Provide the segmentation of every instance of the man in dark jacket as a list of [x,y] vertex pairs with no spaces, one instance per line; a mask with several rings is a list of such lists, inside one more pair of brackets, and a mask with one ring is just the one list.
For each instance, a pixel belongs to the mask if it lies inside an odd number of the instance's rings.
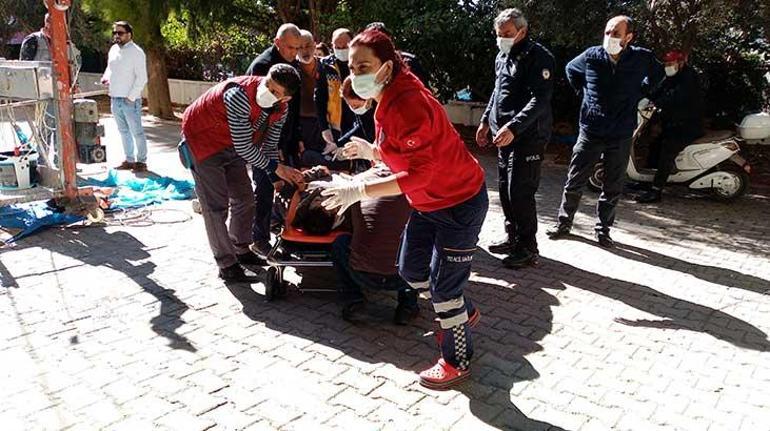
[[632,19],[626,16],[617,16],[607,21],[603,45],[591,47],[570,62],[566,68],[566,75],[571,85],[583,98],[580,113],[580,134],[573,150],[558,216],[558,223],[546,232],[549,237],[555,239],[569,234],[584,188],[596,162],[602,159],[604,168],[604,178],[603,189],[597,204],[597,212],[599,220],[595,226],[597,240],[601,246],[609,248],[615,245],[609,234],[615,218],[615,208],[622,192],[623,181],[629,158],[632,134],[637,125],[637,105],[643,94],[643,82],[648,76],[653,83],[662,75],[662,69],[651,51],[631,45],[634,35],[634,24]]
[[536,237],[538,223],[537,219],[535,195],[539,186],[542,159],[545,147],[550,138],[552,123],[551,99],[553,91],[553,80],[554,58],[548,50],[528,37],[528,23],[519,9],[505,9],[494,19],[499,51],[495,63],[496,79],[495,88],[483,115],[476,136],[477,143],[484,147],[489,141],[490,132],[494,137],[493,142],[498,148],[498,180],[500,199],[504,214],[507,237],[504,241],[489,247],[490,252],[510,255],[503,260],[507,267],[518,268],[536,263],[538,252]]
[[[271,67],[276,64],[288,64],[292,66],[299,72],[299,65],[296,57],[302,45],[302,40],[300,30],[296,25],[288,23],[280,26],[277,32],[274,45],[267,49],[256,58],[249,67],[246,73],[248,75],[266,76]],[[270,241],[270,221],[274,190],[274,186],[263,170],[253,168],[254,193],[256,205],[255,219],[253,229],[253,245],[252,250],[262,258],[266,257],[271,248]],[[296,93],[289,103],[287,116],[281,134],[278,146],[287,165],[297,166],[298,144],[300,135],[299,130],[300,95]]]
[[687,57],[682,51],[674,50],[665,54],[664,58],[666,77],[660,85],[653,90],[649,100],[659,109],[662,128],[662,135],[658,138],[657,145],[650,150],[657,156],[656,171],[651,190],[647,191],[636,198],[636,202],[643,203],[659,202],[661,198],[662,190],[674,168],[676,156],[691,142],[703,135],[701,111],[702,102],[700,86],[696,72],[687,65]]

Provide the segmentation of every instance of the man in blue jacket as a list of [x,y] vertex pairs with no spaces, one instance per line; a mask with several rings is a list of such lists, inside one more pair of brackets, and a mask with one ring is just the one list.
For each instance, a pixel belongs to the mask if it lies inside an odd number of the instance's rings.
[[501,204],[505,217],[506,240],[489,247],[490,252],[510,255],[502,261],[509,268],[519,268],[535,264],[539,253],[536,236],[538,226],[535,195],[539,186],[543,153],[551,134],[552,122],[551,100],[553,89],[554,58],[548,50],[529,38],[527,21],[519,9],[506,9],[495,18],[495,28],[499,50],[495,63],[496,80],[494,90],[477,130],[476,141],[481,146],[488,144],[490,132],[494,143],[498,148],[498,186]]
[[571,85],[578,93],[582,93],[582,103],[580,111],[580,133],[572,155],[559,211],[557,224],[546,232],[553,240],[569,234],[584,188],[596,162],[602,159],[604,168],[604,184],[597,205],[598,222],[595,226],[596,237],[600,245],[607,248],[613,247],[614,243],[610,236],[610,230],[615,218],[615,209],[621,195],[625,173],[628,164],[632,135],[637,125],[637,104],[643,97],[644,80],[649,76],[651,82],[658,82],[663,73],[661,67],[650,50],[630,45],[634,37],[634,21],[628,16],[616,16],[608,21],[605,29],[603,45],[589,48],[569,63],[566,68],[566,75]]

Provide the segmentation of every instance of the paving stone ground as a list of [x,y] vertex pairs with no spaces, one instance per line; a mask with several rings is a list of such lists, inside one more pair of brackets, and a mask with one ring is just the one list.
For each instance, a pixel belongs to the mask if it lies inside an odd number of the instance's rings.
[[[225,285],[217,279],[200,217],[192,213],[189,201],[155,206],[142,221],[126,220],[126,225],[48,230],[0,252],[0,427],[4,430],[289,430],[346,429],[365,430],[506,429],[529,430],[770,430],[770,225],[770,199],[753,194],[729,205],[674,189],[660,205],[635,206],[626,196],[619,206],[615,250],[602,250],[591,240],[595,195],[588,192],[576,220],[575,238],[550,242],[541,233],[553,221],[566,168],[546,162],[539,196],[542,266],[519,271],[508,270],[485,247],[502,237],[502,214],[495,196],[494,157],[482,153],[492,198],[468,292],[485,317],[474,334],[475,350],[472,380],[457,390],[436,392],[419,387],[414,374],[436,359],[429,304],[414,325],[399,328],[388,323],[395,298],[386,294],[369,294],[371,319],[355,326],[340,320],[334,295],[291,292],[285,300],[267,303],[260,295],[261,286]],[[153,171],[181,175],[174,153],[177,125],[145,122],[152,145],[150,166]],[[306,271],[293,277],[305,286],[334,287],[330,273]],[[106,119],[111,162],[121,162],[114,124]]]

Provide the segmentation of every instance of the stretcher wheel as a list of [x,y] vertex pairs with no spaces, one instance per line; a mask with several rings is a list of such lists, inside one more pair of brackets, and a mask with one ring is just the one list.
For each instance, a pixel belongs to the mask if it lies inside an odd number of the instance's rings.
[[267,269],[266,278],[264,283],[265,287],[265,297],[267,301],[271,301],[275,299],[281,295],[282,287],[282,283],[280,271],[277,267],[272,266]]

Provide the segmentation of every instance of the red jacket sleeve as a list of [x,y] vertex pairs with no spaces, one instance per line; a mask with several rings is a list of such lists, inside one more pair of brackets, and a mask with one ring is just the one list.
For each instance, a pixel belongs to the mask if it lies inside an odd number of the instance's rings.
[[401,154],[408,162],[408,168],[405,175],[398,177],[398,183],[401,191],[406,193],[426,187],[431,181],[435,171],[435,159],[433,155],[435,148],[433,144],[433,125],[431,107],[422,97],[405,97],[394,107],[395,140]]

